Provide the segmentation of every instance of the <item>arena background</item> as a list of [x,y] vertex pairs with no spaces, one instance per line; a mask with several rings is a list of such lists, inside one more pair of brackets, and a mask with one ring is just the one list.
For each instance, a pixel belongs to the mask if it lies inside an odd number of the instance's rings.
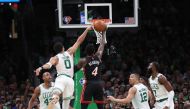
[[[142,75],[146,76],[146,70],[148,63],[154,60],[159,62],[161,66],[161,72],[166,75],[169,81],[171,82],[175,92],[175,109],[183,109],[184,107],[189,105],[190,99],[190,61],[189,63],[190,55],[189,49],[190,47],[189,40],[190,42],[190,18],[188,14],[189,8],[188,0],[182,0],[178,1],[170,0],[145,0],[143,1],[139,1],[138,14],[138,27],[114,28],[109,28],[107,32],[107,37],[108,43],[106,46],[103,58],[103,79],[105,82],[105,96],[109,93],[118,95],[119,98],[125,97],[129,88],[128,81],[128,77],[131,71],[134,70],[140,71]],[[21,103],[23,109],[27,108],[28,100],[29,100],[34,89],[41,81],[35,76],[34,70],[41,65],[49,60],[50,57],[54,55],[54,51],[52,49],[53,44],[57,41],[62,41],[66,49],[73,44],[76,39],[82,32],[85,28],[64,29],[60,29],[58,23],[57,0],[25,0],[15,1],[11,4],[4,1],[0,0],[0,92],[0,108],[5,107],[14,107]],[[84,49],[85,45],[89,42],[96,43],[96,38],[94,33],[90,31],[89,36],[81,46],[77,53],[78,53],[77,58],[75,58],[75,63],[79,57],[85,56]],[[126,106],[113,104],[115,108],[131,109],[130,104]],[[69,3],[74,4],[81,2],[86,2],[86,0],[70,0]],[[127,3],[131,0],[117,0],[117,2],[111,1],[115,3]],[[91,0],[88,2],[106,2],[106,0]],[[115,8],[115,12],[120,12],[123,8]],[[106,104],[106,109],[110,108],[111,104]],[[75,80],[80,84],[80,79],[79,78]],[[51,74],[55,76],[55,71]],[[76,108],[79,104],[75,103]],[[83,74],[81,72],[76,74]]]

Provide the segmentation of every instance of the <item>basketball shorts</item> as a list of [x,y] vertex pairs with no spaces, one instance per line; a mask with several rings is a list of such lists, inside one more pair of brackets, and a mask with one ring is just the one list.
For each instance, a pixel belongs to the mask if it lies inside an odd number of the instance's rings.
[[[161,102],[157,102],[153,105],[156,106],[152,109],[163,109],[164,108],[166,103],[167,103],[167,100]],[[174,103],[170,104],[170,105],[169,109],[174,109]]]
[[74,82],[72,78],[68,76],[64,75],[62,75],[58,76],[55,80],[55,83],[54,88],[55,88],[61,91],[62,92],[62,96],[63,100],[66,99],[71,99],[73,97],[74,87]]
[[92,98],[93,98],[95,103],[98,104],[104,104],[103,93],[104,95],[103,90],[102,82],[100,81],[89,81],[84,84],[81,96],[81,103],[88,104],[92,102]]

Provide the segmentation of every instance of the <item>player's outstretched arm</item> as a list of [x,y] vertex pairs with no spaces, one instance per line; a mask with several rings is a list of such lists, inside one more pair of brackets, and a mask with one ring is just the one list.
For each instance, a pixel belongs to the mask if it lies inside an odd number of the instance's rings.
[[100,44],[96,53],[96,54],[99,58],[100,60],[102,57],[105,45],[105,36],[106,38],[105,34],[107,33],[103,32],[102,34],[103,34],[101,39]]
[[77,49],[84,40],[86,37],[89,30],[92,30],[92,26],[88,26],[90,27],[87,27],[85,31],[84,31],[82,35],[80,35],[74,45],[67,50],[69,53],[70,54],[72,54],[70,55],[74,54]]
[[122,99],[117,99],[112,96],[108,96],[108,100],[119,103],[126,104],[131,102],[134,97],[136,92],[136,88],[134,87],[133,87],[129,89],[128,96],[126,98]]
[[56,65],[58,62],[59,61],[57,56],[53,56],[55,57],[51,57],[49,61],[49,62],[46,63],[40,67],[35,70],[36,74],[37,77],[39,75],[41,70],[44,69],[49,69],[53,66],[51,65]]
[[32,96],[30,100],[29,99],[28,108],[26,109],[32,109],[34,102],[36,99],[40,94],[40,88],[38,87],[36,87]]
[[162,75],[162,76],[159,77],[158,80],[160,84],[164,85],[164,86],[168,92],[168,100],[164,108],[164,109],[168,109],[170,105],[173,101],[174,93],[173,88],[171,84],[166,78],[166,77]]

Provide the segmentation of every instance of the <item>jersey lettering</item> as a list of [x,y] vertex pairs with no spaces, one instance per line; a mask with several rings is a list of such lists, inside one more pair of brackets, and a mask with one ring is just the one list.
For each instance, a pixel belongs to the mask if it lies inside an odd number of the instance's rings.
[[146,89],[142,88],[144,89],[139,90],[141,98],[141,102],[146,102],[148,100],[148,96],[146,95],[148,95],[146,91]]
[[95,55],[96,56],[92,56],[86,57],[86,62],[87,60],[86,64],[87,63],[84,68],[85,68],[85,79],[88,81],[100,80],[101,78],[101,66],[100,68],[101,63],[98,57]]

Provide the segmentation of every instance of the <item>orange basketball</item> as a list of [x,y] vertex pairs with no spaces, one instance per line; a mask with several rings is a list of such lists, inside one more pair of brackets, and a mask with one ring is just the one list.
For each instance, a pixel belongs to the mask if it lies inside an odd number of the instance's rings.
[[107,29],[107,25],[103,22],[105,21],[100,20],[96,20],[93,24],[94,25],[94,29],[99,32],[105,31]]

